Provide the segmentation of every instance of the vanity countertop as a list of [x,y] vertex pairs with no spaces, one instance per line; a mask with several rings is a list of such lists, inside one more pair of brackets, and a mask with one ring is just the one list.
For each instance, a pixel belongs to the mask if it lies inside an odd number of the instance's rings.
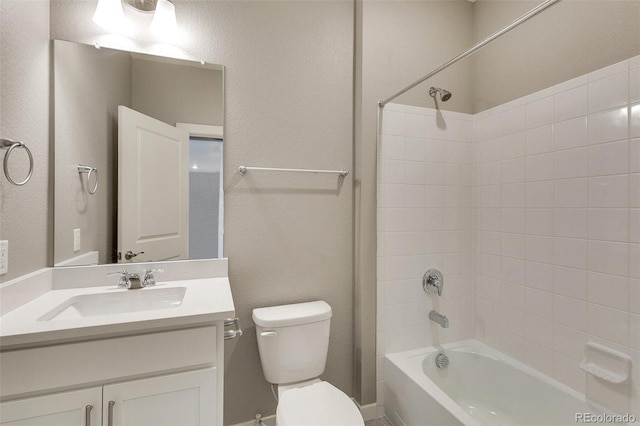
[[[53,289],[10,312],[0,317],[0,351],[30,347],[145,333],[206,325],[236,316],[228,277],[217,277],[159,282],[155,286],[136,290],[118,289],[115,285],[57,289]],[[150,307],[145,303],[148,296],[156,302],[168,305],[164,308]],[[81,310],[87,308],[88,313]]]

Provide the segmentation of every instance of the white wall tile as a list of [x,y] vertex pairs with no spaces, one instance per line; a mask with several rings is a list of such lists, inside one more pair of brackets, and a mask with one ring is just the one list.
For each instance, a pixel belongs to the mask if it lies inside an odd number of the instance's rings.
[[587,333],[556,323],[554,323],[553,330],[553,348],[554,350],[574,359],[582,361],[584,354],[584,346],[587,341]]
[[554,124],[553,128],[554,150],[561,150],[582,147],[587,145],[587,116],[581,116],[576,118],[560,122]]
[[616,275],[628,275],[629,271],[629,245],[625,243],[620,243],[590,240],[588,246],[588,254],[589,270],[599,272]]
[[576,238],[587,238],[587,209],[570,209],[558,208],[554,210],[554,235],[559,237]]
[[409,161],[425,161],[425,149],[426,141],[421,138],[405,137],[404,152],[402,159]]
[[592,177],[588,179],[588,207],[629,207],[629,177],[625,175],[614,176]]
[[630,107],[630,127],[629,138],[636,138],[640,137],[640,104],[637,104]]
[[[554,153],[544,153],[546,154],[530,155],[525,158],[525,167],[526,169],[525,174],[527,182],[533,181],[550,180],[554,178]],[[569,177],[583,177],[581,176],[566,176]]]
[[588,184],[587,179],[583,178],[576,179],[556,180],[554,183],[554,206],[557,208],[574,208],[587,207],[588,191]]
[[640,173],[640,139],[631,139],[629,142],[629,173]]
[[[525,298],[526,312],[536,316],[531,320],[539,320],[542,318],[549,321],[553,319],[553,294],[549,292],[526,288]],[[537,342],[545,345],[551,347],[551,341],[552,335],[550,321],[549,324],[544,326],[546,329],[548,325],[548,333],[545,333],[545,340],[536,340]]]
[[525,191],[526,207],[531,208],[542,208],[553,207],[554,203],[554,185],[553,181],[543,181],[541,182],[530,182],[526,183]]
[[583,147],[574,149],[560,151],[556,151],[553,156],[554,176],[556,179],[577,178],[587,176],[587,149]]
[[529,103],[525,106],[526,122],[526,128],[529,129],[543,125],[550,124],[553,120],[553,110],[554,106],[553,104],[554,100],[552,96],[548,96],[548,97]]
[[626,60],[619,62],[597,70],[592,72],[588,74],[588,78],[589,82],[596,81],[602,79],[624,72],[629,69],[629,60]]
[[554,321],[577,330],[586,331],[587,327],[587,303],[579,300],[558,295],[554,295]]
[[[526,286],[530,289],[534,289],[549,293],[553,292],[554,282],[554,270],[553,265],[550,264],[527,261],[525,264],[525,280]],[[549,309],[551,309],[552,303],[549,304]]]
[[590,82],[588,86],[588,108],[590,113],[627,105],[629,94],[629,73],[625,69],[625,72],[620,73],[598,80]]
[[587,284],[588,276],[586,270],[556,266],[554,269],[554,293],[576,299],[583,300],[587,300],[587,293],[588,295]]
[[625,276],[616,276],[593,272],[589,272],[588,277],[588,298],[589,302],[624,311],[628,310],[629,296],[629,279]]
[[628,242],[629,236],[629,209],[610,209],[588,209],[588,239],[622,242]]
[[546,126],[537,127],[526,131],[525,136],[525,149],[526,155],[533,155],[553,151],[553,134],[551,125],[544,125]]
[[535,235],[550,236],[554,236],[554,213],[553,209],[527,209],[525,213],[526,226],[525,231],[528,234]]
[[506,183],[501,186],[501,197],[502,207],[511,208],[521,208],[525,207],[525,184],[521,183],[507,184]]
[[586,374],[579,366],[579,361],[570,358],[557,352],[554,352],[553,357],[553,377],[568,386],[583,394],[586,392]]
[[594,144],[620,140],[627,139],[628,131],[627,132],[628,122],[628,112],[626,107],[616,109],[589,115],[587,132],[588,136],[588,144]]
[[629,102],[631,103],[640,102],[640,67],[632,68],[629,73],[629,83],[630,85],[629,90]]
[[587,105],[588,93],[586,85],[581,85],[574,88],[554,95],[554,121],[557,122],[580,116],[587,114]]
[[554,261],[556,265],[570,268],[581,269],[586,269],[587,263],[587,240],[577,239],[559,238],[555,237],[554,240]]
[[627,158],[630,158],[629,144],[627,140],[590,146],[588,149],[588,170],[589,176],[595,176],[621,174],[628,173],[630,162]]
[[525,158],[514,158],[516,159],[502,160],[501,165],[502,184],[515,183],[520,183],[525,181]]
[[627,312],[613,309],[591,303],[588,306],[588,333],[623,345],[629,345],[629,315]]
[[553,351],[545,346],[534,343],[534,339],[527,339],[525,342],[525,362],[537,370],[549,376],[553,374]]
[[555,256],[553,256],[554,250],[554,238],[550,237],[531,235],[527,235],[525,239],[526,251],[526,259],[529,261],[552,264]]
[[502,256],[517,258],[525,258],[525,235],[521,234],[507,233],[502,233],[501,248]]

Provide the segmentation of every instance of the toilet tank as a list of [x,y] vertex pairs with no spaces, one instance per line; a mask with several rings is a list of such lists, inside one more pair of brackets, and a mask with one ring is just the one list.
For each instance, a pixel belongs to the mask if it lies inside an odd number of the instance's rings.
[[264,374],[267,381],[274,384],[285,384],[303,381],[315,378],[324,372],[327,355],[330,331],[331,307],[324,301],[309,302],[253,309],[252,317],[256,325],[256,333],[259,351]]

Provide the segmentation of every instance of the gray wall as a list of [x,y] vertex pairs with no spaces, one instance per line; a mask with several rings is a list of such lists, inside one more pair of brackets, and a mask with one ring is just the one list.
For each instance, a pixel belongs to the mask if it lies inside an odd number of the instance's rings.
[[[9,183],[0,170],[0,240],[9,240],[9,273],[0,276],[0,283],[44,267],[51,261],[51,248],[48,243],[51,227],[48,221],[49,182],[49,28],[49,1],[25,1],[0,0],[0,138],[23,140],[33,152],[35,166],[32,179],[24,186],[18,187]],[[11,155],[11,166],[17,180],[26,175],[27,165],[26,156],[18,150]],[[4,159],[5,151],[0,149],[0,159]]]
[[[100,263],[112,263],[114,233],[116,214],[114,199],[116,193],[117,129],[118,105],[131,106],[131,83],[132,63],[130,54],[71,43],[56,41],[54,49],[55,127],[54,136],[55,146],[53,151],[55,156],[54,264],[87,252],[98,250]],[[87,174],[80,176],[75,166],[79,164],[97,167],[99,175],[99,188],[92,196],[87,191]],[[76,227],[81,229],[81,251],[73,252],[73,231]]]
[[[178,24],[188,34],[165,52],[154,40],[130,42],[129,48],[147,53],[176,55],[225,65],[225,254],[230,260],[230,278],[238,315],[246,332],[242,338],[228,342],[226,349],[225,422],[231,424],[252,419],[256,413],[273,414],[276,404],[260,367],[251,310],[256,307],[324,298],[333,308],[332,335],[326,372],[323,377],[348,393],[353,394],[353,368],[352,180],[349,176],[340,187],[335,176],[250,173],[241,178],[237,172],[238,165],[323,168],[350,168],[352,163],[352,133],[353,3],[348,1],[318,2],[260,1],[225,2],[175,1]],[[90,19],[95,7],[94,1],[52,1],[51,17],[52,37],[108,46],[108,41]]]
[[[640,1],[634,0],[604,1],[578,0],[564,0],[554,5],[473,55],[474,67],[474,112],[478,112],[584,74],[631,57],[640,54]],[[541,2],[535,1],[478,0],[474,5],[474,40],[478,41],[501,28]]]
[[132,73],[132,95],[133,109],[172,125],[178,122],[218,126],[223,126],[223,72],[206,68],[200,68],[148,60],[134,57]]

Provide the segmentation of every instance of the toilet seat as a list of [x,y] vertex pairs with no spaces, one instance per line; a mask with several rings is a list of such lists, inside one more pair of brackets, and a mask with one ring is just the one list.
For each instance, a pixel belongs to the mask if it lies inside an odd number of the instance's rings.
[[277,408],[276,417],[278,426],[364,426],[364,421],[356,405],[346,394],[327,382],[321,381],[311,385],[289,389],[281,394]]

